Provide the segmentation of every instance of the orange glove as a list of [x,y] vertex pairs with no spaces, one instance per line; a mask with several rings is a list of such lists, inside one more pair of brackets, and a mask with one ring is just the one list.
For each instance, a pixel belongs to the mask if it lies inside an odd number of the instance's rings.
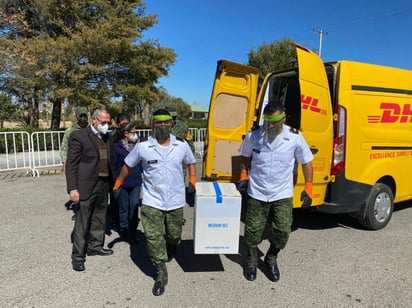
[[302,208],[310,207],[310,206],[312,203],[312,194],[313,186],[312,182],[305,182],[305,188],[303,192],[302,190],[300,201],[302,201]]
[[238,184],[237,187],[240,193],[245,194],[247,192],[248,182],[249,177],[248,176],[247,172],[241,171],[240,175],[240,179]]
[[311,199],[312,198],[313,198],[312,194],[313,188],[313,183],[311,182],[305,182],[305,189],[304,189]]
[[116,179],[115,183],[112,190],[115,191],[117,190],[122,186],[123,182],[122,180]]
[[191,194],[194,194],[196,190],[196,176],[194,175],[190,175],[189,180],[189,182],[187,192]]
[[248,180],[249,177],[248,176],[247,172],[241,172],[240,174],[240,178],[239,182],[241,182],[247,180]]
[[189,180],[190,183],[195,187],[196,187],[196,176],[194,175],[190,175]]

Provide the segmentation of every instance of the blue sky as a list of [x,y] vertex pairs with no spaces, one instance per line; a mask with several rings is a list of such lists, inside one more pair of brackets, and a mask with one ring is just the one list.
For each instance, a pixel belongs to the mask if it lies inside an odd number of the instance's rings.
[[224,59],[246,64],[249,51],[257,48],[263,43],[270,43],[287,37],[313,50],[319,50],[319,30],[327,32],[322,38],[321,55],[323,61],[350,60],[399,67],[412,70],[412,0],[348,0],[344,1],[306,0],[287,1],[265,0],[244,1],[240,0],[163,0],[146,0],[146,14],[158,14],[158,23],[144,33],[144,39],[157,39],[161,46],[173,49],[177,55],[176,63],[171,68],[167,77],[161,78],[158,85],[164,87],[170,95],[181,98],[189,104],[195,103],[208,109],[217,60]]

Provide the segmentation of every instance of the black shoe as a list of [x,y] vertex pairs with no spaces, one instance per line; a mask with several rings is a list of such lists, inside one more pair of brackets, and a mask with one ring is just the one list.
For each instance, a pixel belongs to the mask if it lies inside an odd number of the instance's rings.
[[81,272],[79,271],[85,271],[85,268],[84,261],[72,261],[72,264],[73,270]]
[[244,269],[244,275],[246,279],[250,281],[254,281],[256,279],[257,273],[257,267],[255,266],[246,266]]
[[127,242],[128,244],[129,240],[129,235],[127,230],[123,230],[119,232],[120,241],[125,242]]
[[102,256],[108,256],[113,254],[113,250],[112,249],[108,249],[102,248],[99,250],[88,250],[87,253],[88,256],[97,256],[95,255]]
[[152,289],[152,294],[155,296],[159,296],[163,294],[165,290],[165,285],[163,281],[161,280],[159,281],[155,281],[154,285]]
[[265,263],[267,267],[268,271],[268,277],[271,281],[275,282],[279,281],[280,277],[280,273],[276,260],[270,264],[268,262],[267,258],[265,258]]
[[156,265],[155,264],[157,275],[152,290],[152,294],[155,296],[159,296],[163,294],[165,290],[165,286],[167,285],[168,281],[168,277],[167,268],[165,263],[161,263]]

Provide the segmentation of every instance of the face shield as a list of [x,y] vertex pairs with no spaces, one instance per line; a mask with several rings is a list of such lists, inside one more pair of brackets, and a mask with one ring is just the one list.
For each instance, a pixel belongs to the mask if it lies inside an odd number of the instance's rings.
[[275,116],[263,115],[265,132],[270,137],[275,137],[279,134],[281,133],[285,116],[285,115],[284,111],[280,114]]
[[169,115],[156,115],[154,116],[153,117],[153,127],[154,133],[156,137],[163,140],[168,138],[171,131],[172,123],[172,117]]

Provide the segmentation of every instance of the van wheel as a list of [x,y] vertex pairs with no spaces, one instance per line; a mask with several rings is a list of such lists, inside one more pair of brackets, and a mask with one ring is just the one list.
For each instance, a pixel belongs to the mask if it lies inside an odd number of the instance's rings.
[[366,213],[365,218],[360,220],[361,224],[366,227],[373,230],[378,230],[383,228],[387,225],[391,218],[394,206],[394,199],[393,194],[390,188],[386,184],[378,183],[373,186],[365,205],[366,205]]

